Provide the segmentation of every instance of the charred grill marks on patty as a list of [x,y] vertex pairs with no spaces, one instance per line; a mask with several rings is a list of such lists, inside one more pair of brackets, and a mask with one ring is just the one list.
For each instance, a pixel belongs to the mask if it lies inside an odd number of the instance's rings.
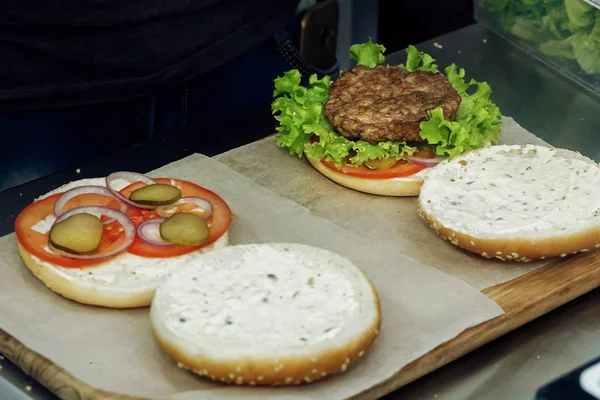
[[422,71],[409,72],[397,66],[378,66],[374,68],[358,66],[347,71],[330,86],[329,98],[324,107],[325,116],[338,133],[350,139],[363,139],[371,143],[376,143],[385,140],[422,142],[419,132],[420,123],[428,119],[427,112],[441,105],[445,119],[453,121],[461,101],[461,97],[442,74]]

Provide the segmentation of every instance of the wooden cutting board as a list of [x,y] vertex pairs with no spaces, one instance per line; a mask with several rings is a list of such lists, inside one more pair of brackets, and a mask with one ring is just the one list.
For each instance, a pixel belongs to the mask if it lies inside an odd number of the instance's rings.
[[[409,364],[388,380],[368,390],[353,397],[353,399],[376,399],[397,389],[435,370],[469,352],[600,286],[600,251],[595,251],[557,260],[516,279],[484,289],[482,293],[494,301],[505,311],[503,315],[466,330],[456,337]],[[114,399],[121,400],[137,398],[98,390],[76,379],[70,374],[44,357],[30,350],[16,339],[0,329],[0,352],[24,371],[60,398],[71,400]]]

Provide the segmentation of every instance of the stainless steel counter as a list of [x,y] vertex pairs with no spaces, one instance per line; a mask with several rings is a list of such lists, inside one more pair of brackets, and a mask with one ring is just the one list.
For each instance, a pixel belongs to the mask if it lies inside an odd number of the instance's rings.
[[[532,399],[537,388],[573,368],[600,355],[600,289],[590,293],[548,314],[385,397],[387,399],[467,399],[471,400]],[[441,68],[453,62],[466,70],[468,78],[487,81],[494,91],[493,97],[504,115],[513,117],[518,123],[553,145],[573,149],[600,162],[600,100],[580,90],[577,86],[556,74],[520,50],[478,25],[474,25],[416,46],[435,57]],[[6,360],[0,360],[0,400],[56,399],[50,393],[22,374]],[[402,63],[405,55],[401,52],[388,56],[388,63]],[[189,142],[182,141],[181,146],[190,146]]]

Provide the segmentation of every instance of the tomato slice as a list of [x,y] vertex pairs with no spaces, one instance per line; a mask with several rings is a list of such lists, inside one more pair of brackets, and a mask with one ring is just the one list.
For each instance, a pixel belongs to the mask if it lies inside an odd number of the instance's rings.
[[[148,244],[137,236],[128,251],[133,254],[151,258],[162,258],[173,257],[189,253],[212,244],[223,236],[233,221],[233,215],[227,203],[219,196],[215,193],[190,182],[182,180],[165,178],[153,179],[158,183],[173,185],[180,189],[183,197],[201,197],[209,201],[213,207],[213,213],[208,221],[210,236],[209,240],[200,246],[193,246],[175,245],[166,247],[154,246]],[[154,210],[150,210],[138,209],[139,215],[132,218],[131,219],[137,227],[141,222],[150,219],[159,217]],[[126,187],[119,192],[128,198],[133,191],[146,185],[141,182],[136,182]],[[180,211],[185,211],[188,206],[181,206]]]
[[[208,219],[209,224],[210,240],[200,246],[189,246],[177,245],[166,247],[152,246],[145,243],[137,235],[128,252],[141,256],[151,258],[162,258],[173,257],[192,252],[209,245],[221,238],[233,221],[233,215],[227,203],[219,196],[213,192],[187,181],[167,178],[157,178],[156,182],[176,185],[181,190],[183,196],[190,196],[201,197],[209,201],[213,206],[213,215]],[[57,193],[29,205],[20,213],[15,222],[15,233],[20,244],[31,254],[45,261],[58,266],[79,268],[101,264],[115,257],[99,260],[79,260],[66,257],[46,251],[48,244],[48,233],[44,234],[32,229],[38,222],[50,215],[54,216],[53,208],[55,203],[63,193]],[[64,206],[63,211],[79,206],[92,205],[102,205],[118,209],[120,204],[116,199],[96,194],[85,194],[72,199]],[[117,221],[104,226],[104,232],[99,252],[106,252],[121,244],[125,237],[121,226]],[[145,210],[129,207],[126,213],[136,227],[144,221],[158,217],[153,210]],[[133,190],[146,185],[139,182],[128,186],[121,191],[127,198]],[[177,211],[191,211],[188,205],[182,205]],[[108,218],[102,217],[104,221]]]
[[[97,260],[79,260],[66,257],[46,251],[48,244],[48,233],[43,234],[31,228],[42,219],[54,214],[53,209],[55,203],[63,193],[58,193],[33,203],[26,207],[18,216],[15,222],[15,233],[20,244],[31,254],[47,262],[64,267],[82,267],[95,265],[106,261],[109,259]],[[109,251],[116,246],[120,245],[125,238],[120,224],[116,222],[104,227],[104,234],[98,252],[103,253]],[[84,203],[77,201],[77,205],[85,205]],[[92,205],[98,205],[98,201],[93,201]]]
[[337,168],[334,163],[328,161],[322,160],[321,163],[335,172],[351,176],[370,179],[388,179],[400,177],[405,177],[413,175],[427,167],[423,165],[417,164],[402,160],[398,161],[395,165],[388,169],[382,171],[369,169],[363,165],[356,166],[346,163],[341,168]]

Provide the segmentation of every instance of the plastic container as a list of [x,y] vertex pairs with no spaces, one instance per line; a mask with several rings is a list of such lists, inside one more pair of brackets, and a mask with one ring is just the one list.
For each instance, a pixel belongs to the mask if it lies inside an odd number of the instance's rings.
[[563,75],[600,97],[600,0],[474,0],[474,15],[477,22],[523,49]]

